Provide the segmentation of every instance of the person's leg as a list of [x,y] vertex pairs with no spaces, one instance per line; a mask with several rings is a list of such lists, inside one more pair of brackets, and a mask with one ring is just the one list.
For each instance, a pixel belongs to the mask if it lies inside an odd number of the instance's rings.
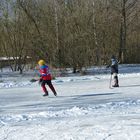
[[112,74],[114,75],[114,83],[113,87],[119,87],[118,80],[118,78],[117,73]]
[[116,87],[119,87],[118,75],[115,76],[116,82]]
[[55,89],[53,85],[52,84],[51,80],[47,80],[47,84],[54,94],[56,97],[57,94]]
[[48,92],[45,85],[46,82],[43,80],[42,79],[41,86],[45,94],[42,96],[48,96]]

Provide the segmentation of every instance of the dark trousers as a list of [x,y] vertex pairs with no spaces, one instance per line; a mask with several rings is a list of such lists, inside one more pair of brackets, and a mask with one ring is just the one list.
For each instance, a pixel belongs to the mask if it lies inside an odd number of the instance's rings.
[[44,92],[48,94],[48,93],[47,89],[45,85],[47,84],[54,94],[55,96],[56,94],[56,92],[54,86],[52,84],[51,80],[41,80],[40,84],[41,82],[41,86]]
[[114,84],[115,86],[119,85],[118,76],[118,74],[117,73],[113,73],[114,79]]

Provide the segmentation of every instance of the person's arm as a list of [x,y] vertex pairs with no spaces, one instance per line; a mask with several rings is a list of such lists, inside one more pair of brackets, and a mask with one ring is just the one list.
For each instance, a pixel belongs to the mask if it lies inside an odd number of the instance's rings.
[[106,68],[112,67],[111,66],[111,65],[107,65]]

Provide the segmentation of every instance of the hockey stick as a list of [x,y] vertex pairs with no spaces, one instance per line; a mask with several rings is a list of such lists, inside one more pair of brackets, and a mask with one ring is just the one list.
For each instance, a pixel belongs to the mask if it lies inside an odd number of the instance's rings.
[[35,81],[39,81],[40,80],[35,78],[36,76],[40,76],[39,75],[37,71],[37,68],[36,68],[33,70],[34,72],[33,78],[29,81],[32,83],[37,82]]
[[111,90],[112,86],[111,87],[112,80],[112,73],[110,77],[109,87]]
[[32,82],[32,83],[40,80],[36,79],[31,79],[30,82]]

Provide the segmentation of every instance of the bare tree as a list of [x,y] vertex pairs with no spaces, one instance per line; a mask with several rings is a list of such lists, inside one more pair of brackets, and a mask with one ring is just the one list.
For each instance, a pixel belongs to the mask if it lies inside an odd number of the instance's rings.
[[[10,3],[10,13],[12,10],[12,16],[8,15],[11,14],[7,11],[9,11],[9,9],[5,9],[7,13],[6,16],[3,17],[2,27],[2,31],[3,35],[1,38],[1,42],[2,46],[5,56],[9,57],[9,61],[11,57],[12,57],[14,61],[14,64],[9,63],[10,66],[13,71],[15,71],[19,70],[21,74],[23,70],[26,63],[27,58],[28,54],[28,50],[30,39],[30,26],[28,25],[28,21],[25,17],[23,21],[24,14],[19,10],[17,4],[13,2],[14,3]],[[9,4],[8,1],[5,4],[7,8]],[[10,60],[9,62],[11,62]]]

